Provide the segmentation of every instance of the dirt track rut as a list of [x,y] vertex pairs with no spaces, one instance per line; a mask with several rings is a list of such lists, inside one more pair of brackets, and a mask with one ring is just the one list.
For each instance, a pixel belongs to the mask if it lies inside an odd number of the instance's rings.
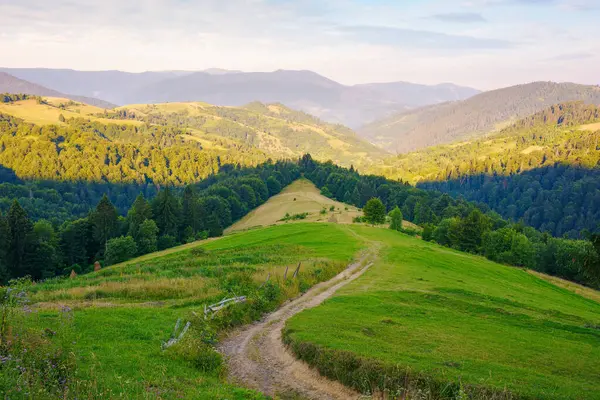
[[361,395],[337,382],[323,377],[315,370],[293,356],[282,342],[282,330],[287,320],[303,310],[317,306],[330,297],[340,288],[360,276],[370,267],[373,254],[370,252],[330,280],[316,285],[300,297],[288,302],[276,311],[268,315],[260,321],[233,332],[219,345],[219,350],[227,359],[229,370],[229,379],[233,382],[259,391],[270,396],[293,393],[299,395],[303,398],[324,400],[359,399]]

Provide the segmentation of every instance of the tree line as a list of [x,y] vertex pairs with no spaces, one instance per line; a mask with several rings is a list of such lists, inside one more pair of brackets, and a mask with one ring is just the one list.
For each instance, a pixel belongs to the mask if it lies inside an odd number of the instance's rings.
[[252,168],[225,166],[221,171],[202,182],[180,189],[167,186],[159,191],[153,199],[148,199],[141,192],[124,215],[120,213],[105,193],[98,203],[85,217],[66,221],[59,225],[44,219],[32,220],[18,200],[14,200],[8,210],[0,215],[0,279],[3,283],[10,279],[28,275],[37,280],[74,272],[79,273],[92,270],[94,261],[103,261],[105,265],[121,262],[133,257],[199,239],[221,235],[224,229],[275,194],[301,175],[297,163],[286,161],[264,163]]
[[582,126],[600,120],[600,107],[575,102],[557,105],[519,121],[497,134],[476,140],[450,145],[436,147],[401,156],[383,166],[373,167],[368,171],[399,179],[404,179],[426,189],[435,189],[475,201],[483,202],[506,218],[516,222],[522,219],[529,225],[557,236],[578,238],[583,229],[593,230],[600,222],[600,130],[593,125]]
[[[494,261],[528,268],[594,287],[600,288],[600,252],[597,236],[586,234],[587,240],[577,240],[552,237],[548,232],[541,232],[525,224],[507,221],[484,204],[478,204],[437,191],[420,189],[401,181],[392,181],[380,176],[359,174],[356,170],[343,168],[330,163],[318,163],[309,156],[304,156],[301,161],[303,173],[327,196],[366,209],[369,215],[375,215],[372,222],[379,222],[384,213],[392,212],[391,219],[398,228],[398,212],[405,219],[423,227],[422,238],[463,251],[483,255]],[[375,199],[381,206],[368,201]]]

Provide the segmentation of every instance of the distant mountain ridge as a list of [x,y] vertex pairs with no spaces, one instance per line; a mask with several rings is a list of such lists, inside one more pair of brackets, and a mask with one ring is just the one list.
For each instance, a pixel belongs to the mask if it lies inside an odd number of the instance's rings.
[[462,101],[444,103],[398,113],[376,122],[366,125],[359,130],[359,134],[383,148],[400,153],[421,149],[430,146],[449,143],[470,137],[488,133],[499,129],[516,120],[533,114],[555,104],[573,101],[582,101],[588,104],[600,104],[600,87],[570,83],[534,82],[529,84],[519,85],[482,93]]
[[475,89],[448,84],[430,86],[401,82],[364,84],[351,86],[343,85],[311,71],[278,70],[271,72],[246,72],[213,68],[203,71],[168,71],[133,73],[117,71],[78,71],[65,69],[15,68],[0,68],[0,70],[25,80],[36,83],[61,92],[101,98],[119,105],[193,101],[200,101],[223,106],[241,106],[250,102],[278,103],[307,112],[329,122],[339,123],[355,128],[397,112],[435,103],[465,99],[481,92]]
[[66,94],[48,88],[16,77],[4,72],[0,72],[0,93],[26,94],[42,96],[65,98],[103,108],[114,108],[116,105],[100,99],[76,95]]

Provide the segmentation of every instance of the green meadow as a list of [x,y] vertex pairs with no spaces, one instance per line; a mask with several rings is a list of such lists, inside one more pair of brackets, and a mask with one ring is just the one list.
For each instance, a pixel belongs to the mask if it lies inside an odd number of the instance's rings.
[[[224,361],[207,343],[215,341],[230,328],[247,323],[276,308],[285,300],[298,295],[320,281],[328,280],[343,269],[363,245],[346,227],[326,224],[293,224],[233,234],[213,241],[200,242],[135,260],[71,279],[54,279],[28,288],[32,311],[15,322],[15,333],[55,332],[49,337],[28,343],[30,355],[32,351],[41,356],[58,347],[57,354],[72,353],[67,364],[69,373],[66,393],[60,376],[38,369],[35,376],[21,377],[21,384],[11,387],[8,375],[0,378],[0,389],[12,398],[26,398],[34,392],[33,398],[130,398],[262,399],[263,395],[226,383]],[[203,322],[203,307],[234,295],[248,297],[248,301],[217,313],[209,325]],[[163,351],[160,344],[170,338],[178,318],[194,322],[182,343]],[[290,278],[299,261],[301,266],[297,279]],[[290,271],[284,280],[285,269]]]
[[[284,336],[296,355],[319,369],[321,373],[364,392],[384,391],[402,396],[402,387],[412,387],[412,398],[516,398],[539,399],[600,399],[600,303],[555,285],[522,269],[499,265],[482,258],[440,247],[390,230],[351,226],[357,235],[382,244],[378,260],[362,277],[344,287],[321,306],[298,314],[288,322]],[[394,370],[398,377],[381,375]]]
[[[283,337],[297,356],[317,368],[323,374],[367,394],[386,392],[390,397],[418,399],[600,399],[600,303],[519,268],[503,266],[478,257],[435,245],[388,229],[356,225],[313,223],[297,223],[254,229],[145,256],[72,279],[54,279],[28,287],[32,312],[19,316],[14,325],[16,334],[53,332],[43,339],[29,343],[29,353],[59,349],[68,375],[46,373],[35,376],[22,375],[18,385],[12,385],[9,374],[0,377],[0,388],[12,398],[65,398],[230,399],[264,399],[261,394],[227,383],[225,362],[212,346],[228,330],[255,320],[319,282],[330,279],[367,247],[378,249],[378,258],[366,273],[344,287],[322,305],[298,314],[288,322]],[[232,296],[248,296],[248,301],[223,310],[207,323],[203,319],[204,306]],[[177,319],[191,322],[190,332],[182,342],[164,351],[160,345],[171,336]],[[299,278],[290,279],[291,271],[301,262]]]

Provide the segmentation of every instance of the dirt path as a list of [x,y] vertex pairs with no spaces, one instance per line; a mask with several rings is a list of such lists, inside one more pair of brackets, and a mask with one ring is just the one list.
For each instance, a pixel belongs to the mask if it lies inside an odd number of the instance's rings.
[[282,329],[289,318],[305,309],[315,307],[334,294],[338,289],[357,278],[371,266],[375,253],[371,251],[356,262],[330,280],[316,285],[302,296],[285,304],[279,309],[258,322],[234,332],[220,344],[219,350],[227,359],[229,368],[230,380],[250,388],[258,390],[267,395],[272,396],[279,394],[295,394],[303,398],[324,400],[351,399],[360,399],[361,395],[337,382],[324,378],[316,371],[303,362],[296,359],[287,349],[282,341]]

